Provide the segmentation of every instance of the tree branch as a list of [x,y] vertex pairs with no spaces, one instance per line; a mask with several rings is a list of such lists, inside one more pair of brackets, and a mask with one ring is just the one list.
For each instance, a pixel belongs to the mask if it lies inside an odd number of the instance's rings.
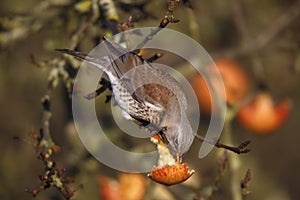
[[236,147],[223,144],[218,141],[220,140],[209,140],[204,138],[204,137],[197,134],[194,136],[199,140],[203,142],[205,142],[215,146],[215,147],[220,148],[226,149],[233,152],[237,154],[247,153],[251,151],[251,149],[246,148],[250,143],[252,141],[248,140],[243,142],[237,146]]
[[248,45],[243,46],[239,47],[235,47],[231,49],[223,51],[224,52],[217,52],[212,56],[216,58],[221,57],[234,57],[242,55],[249,54],[256,52],[264,48],[274,40],[274,39],[279,33],[285,29],[296,19],[300,16],[300,1],[298,0],[276,19],[272,22],[270,26],[263,31],[256,39],[249,40],[249,41]]

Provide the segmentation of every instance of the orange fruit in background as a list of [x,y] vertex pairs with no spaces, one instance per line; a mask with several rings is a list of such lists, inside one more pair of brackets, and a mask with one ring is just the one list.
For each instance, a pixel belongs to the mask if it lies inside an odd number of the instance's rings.
[[133,173],[127,173],[123,172],[119,174],[119,176],[118,180],[102,175],[100,175],[98,179],[99,185],[99,191],[102,198],[100,199],[107,200],[143,200],[146,194],[147,185],[147,181],[145,177],[141,174]]
[[261,92],[254,98],[252,102],[242,107],[238,113],[237,118],[240,124],[241,124],[246,128],[251,131],[258,134],[266,134],[276,130],[283,124],[287,117],[291,106],[290,100],[283,100],[276,104],[274,102],[270,94],[266,92]]
[[[248,75],[241,65],[234,60],[226,59],[222,59],[215,62],[218,69],[223,80],[224,87],[226,96],[226,103],[233,105],[243,100],[249,94],[250,90],[250,79]],[[211,113],[211,98],[210,93],[208,89],[207,84],[204,79],[199,73],[191,79],[191,84],[196,94],[200,107],[201,111],[203,110],[207,113]],[[210,79],[214,89],[221,98],[225,99],[221,91],[222,87],[221,82],[216,79],[209,68],[214,66],[207,66],[206,71]]]
[[100,175],[98,179],[99,185],[99,191],[102,198],[102,199],[107,200],[122,200],[121,196],[119,192],[119,183],[115,180],[111,178],[101,175]]

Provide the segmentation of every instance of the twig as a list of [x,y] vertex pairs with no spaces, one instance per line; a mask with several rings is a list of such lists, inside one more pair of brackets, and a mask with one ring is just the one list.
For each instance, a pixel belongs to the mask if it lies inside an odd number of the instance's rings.
[[214,195],[217,193],[220,188],[220,184],[222,177],[223,179],[224,173],[224,172],[228,164],[228,156],[227,151],[224,151],[224,152],[219,158],[217,162],[218,166],[218,173],[215,179],[215,180],[212,191],[208,197],[207,199],[209,200],[213,200],[214,199]]
[[63,195],[65,199],[70,199],[74,194],[75,190],[70,189],[67,184],[74,182],[74,179],[70,177],[64,177],[66,170],[65,168],[61,169],[57,168],[55,162],[52,158],[53,154],[60,152],[60,147],[55,144],[52,139],[50,132],[50,125],[51,113],[50,98],[47,94],[42,100],[43,112],[42,123],[42,127],[39,135],[35,134],[31,134],[36,141],[34,145],[36,149],[37,158],[44,162],[45,170],[43,174],[39,175],[40,185],[34,188],[25,188],[25,192],[31,193],[34,197],[40,192],[49,188],[52,186],[60,190],[61,194]]
[[249,183],[251,180],[251,172],[249,168],[246,172],[245,176],[244,177],[241,182],[241,187],[243,200],[245,200],[247,196],[249,196],[252,192],[248,189],[249,185]]
[[250,36],[249,38],[249,33],[245,19],[243,9],[241,3],[241,1],[237,0],[231,0],[231,2],[233,13],[233,20],[235,23],[237,29],[241,36],[242,44],[242,45],[246,45],[249,44]]
[[174,16],[174,12],[177,7],[181,1],[182,0],[169,0],[168,5],[168,9],[166,14],[165,19],[169,19],[167,20],[172,23],[176,23],[179,22],[179,19],[175,19]]
[[215,147],[220,148],[226,149],[233,152],[237,154],[247,153],[251,151],[251,149],[248,149],[246,148],[250,143],[252,141],[248,140],[243,142],[237,146],[236,147],[223,144],[218,141],[220,140],[208,140],[204,138],[204,137],[197,134],[194,136],[201,141],[204,142],[208,143],[215,146]]
[[145,44],[149,41],[160,31],[164,28],[170,23],[175,23],[179,22],[179,20],[174,18],[174,12],[176,8],[181,1],[179,0],[169,0],[168,5],[167,13],[161,21],[158,27],[153,30],[137,45],[135,49],[139,50],[140,49],[145,46]]
[[52,115],[50,109],[51,108],[50,101],[50,96],[46,94],[42,100],[43,112],[42,121],[41,136],[40,140],[43,140],[47,142],[49,148],[55,145],[52,139],[50,132],[50,122]]
[[[251,44],[250,39],[248,27],[246,23],[242,5],[240,0],[231,0],[232,4],[233,12],[233,19],[238,30],[241,36],[241,40],[242,46],[246,47],[246,46]],[[254,52],[251,56],[252,63],[252,67],[255,79],[256,79],[259,85],[266,85],[265,81],[264,70],[263,66],[260,59],[260,55],[256,52]]]
[[170,21],[168,19],[164,18],[164,20],[163,18],[159,26],[160,27],[158,27],[154,29],[139,43],[135,48],[137,51],[143,48],[147,42],[149,42],[153,37],[154,36],[160,31],[168,25]]
[[[56,16],[56,12],[49,12],[49,10],[53,10],[53,4],[49,2],[45,3],[46,2],[38,2],[34,7],[30,9],[30,12],[18,13],[14,13],[9,17],[0,17],[0,24],[1,28],[0,33],[1,37],[0,38],[0,46],[5,47],[14,44],[19,41],[25,40],[28,36],[41,30],[49,25],[53,20]],[[59,4],[58,8],[66,6],[65,4]]]
[[[58,86],[59,80],[63,80],[66,88],[70,90],[72,81],[65,67],[67,61],[63,58],[59,58],[61,59],[56,59],[50,64],[55,66],[50,72],[48,78],[48,85],[46,93],[42,99],[43,112],[42,119],[42,126],[39,135],[35,134],[33,138],[37,140],[35,146],[37,153],[37,158],[42,161],[43,161],[45,169],[42,175],[39,175],[40,185],[34,188],[28,188],[24,190],[29,193],[35,196],[40,192],[53,186],[59,190],[65,199],[70,199],[74,194],[76,190],[72,190],[67,184],[68,183],[74,182],[74,179],[70,177],[64,177],[66,170],[65,168],[61,169],[57,168],[55,162],[52,157],[54,153],[60,152],[60,147],[54,143],[51,135],[50,126],[50,121],[52,116],[51,109],[51,96],[53,90]],[[83,36],[88,27],[92,20],[92,16],[88,16],[81,24],[78,29],[76,33],[72,36],[70,41],[68,47],[72,49],[76,48],[76,47]],[[41,65],[32,57],[33,64],[40,66],[44,66]]]
[[[229,164],[229,182],[232,198],[232,200],[242,200],[242,196],[240,192],[240,180],[241,172],[240,174],[241,161],[239,156],[232,154],[228,156]],[[226,110],[229,114],[227,115],[225,120],[223,133],[224,137],[224,139],[228,145],[233,143],[232,134],[232,129],[231,125],[235,115],[231,114],[230,113],[234,111],[231,109]],[[249,142],[245,142],[243,146],[243,142],[241,145],[242,147],[247,146],[248,143],[249,145]]]
[[300,1],[298,0],[291,6],[281,15],[271,23],[271,25],[262,32],[261,33],[256,39],[249,40],[249,41],[248,45],[240,47],[236,47],[222,52],[218,52],[213,55],[213,57],[217,58],[218,57],[235,57],[247,54],[250,54],[259,51],[267,46],[279,33],[287,28],[293,21],[299,17],[300,13]]
[[238,154],[247,153],[251,151],[251,149],[248,149],[246,148],[248,144],[249,145],[251,141],[249,140],[242,142],[241,144],[236,147],[234,147],[222,144],[222,143],[217,142],[215,145],[215,146],[219,148],[223,148],[231,151]]
[[68,45],[68,48],[74,50],[77,46],[80,40],[83,38],[84,34],[91,23],[95,20],[93,15],[88,15],[81,23],[77,31],[72,36],[70,41]]
[[114,1],[110,0],[101,0],[99,1],[99,5],[101,9],[101,10],[104,14],[105,17],[107,21],[107,23],[113,35],[118,33],[119,32],[118,27],[119,15],[118,15],[116,7]]
[[265,31],[260,34],[257,40],[257,45],[261,48],[265,47],[268,44],[282,31],[287,28],[290,24],[292,22],[297,18],[300,16],[300,1],[298,0],[298,1],[288,8],[287,8],[286,12],[285,12],[276,19]]

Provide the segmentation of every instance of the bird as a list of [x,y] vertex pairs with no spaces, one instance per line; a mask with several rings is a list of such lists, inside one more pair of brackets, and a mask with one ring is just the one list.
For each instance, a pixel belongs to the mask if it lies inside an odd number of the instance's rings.
[[128,120],[132,121],[139,125],[144,127],[152,134],[160,134],[164,139],[166,143],[170,144],[179,162],[182,157],[189,149],[195,136],[193,130],[186,114],[187,104],[187,99],[182,89],[179,84],[170,74],[163,70],[153,63],[151,63],[144,59],[135,52],[123,47],[119,44],[104,37],[103,40],[106,51],[106,55],[99,57],[67,49],[55,49],[62,53],[67,54],[84,61],[92,65],[105,73],[111,83],[112,93],[117,105],[121,108],[123,117]]

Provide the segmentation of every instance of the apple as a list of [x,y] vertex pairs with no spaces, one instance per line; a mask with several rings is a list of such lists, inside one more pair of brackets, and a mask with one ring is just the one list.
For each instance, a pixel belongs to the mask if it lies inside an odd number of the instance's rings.
[[268,92],[259,92],[255,97],[250,103],[243,106],[239,111],[237,115],[237,121],[241,124],[247,129],[254,133],[261,134],[265,134],[270,133],[278,129],[285,121],[287,117],[290,110],[291,104],[289,100],[285,99],[276,104],[271,96]]
[[[220,73],[221,77],[222,77],[225,90],[226,97],[222,97],[223,93],[220,91],[222,87],[221,82],[216,79],[210,71],[210,67],[214,66],[207,66],[206,71],[210,78],[210,80],[215,91],[219,97],[224,99],[228,104],[233,105],[240,102],[246,98],[250,91],[250,79],[248,75],[244,69],[240,64],[233,60],[227,59],[215,60],[215,64]],[[211,112],[211,103],[212,101],[210,92],[209,92],[207,84],[201,74],[198,74],[191,78],[191,84],[194,90],[198,100],[201,112],[202,110],[209,115]]]
[[153,166],[153,167],[150,174],[148,174],[149,178],[158,183],[168,186],[180,183],[185,181],[190,178],[193,174],[194,170],[189,169],[189,168],[186,163],[182,163],[178,160],[174,158],[169,149],[162,139],[159,135],[155,135],[150,138],[150,139],[156,146],[157,144],[157,149],[159,154],[159,158],[157,166]]

